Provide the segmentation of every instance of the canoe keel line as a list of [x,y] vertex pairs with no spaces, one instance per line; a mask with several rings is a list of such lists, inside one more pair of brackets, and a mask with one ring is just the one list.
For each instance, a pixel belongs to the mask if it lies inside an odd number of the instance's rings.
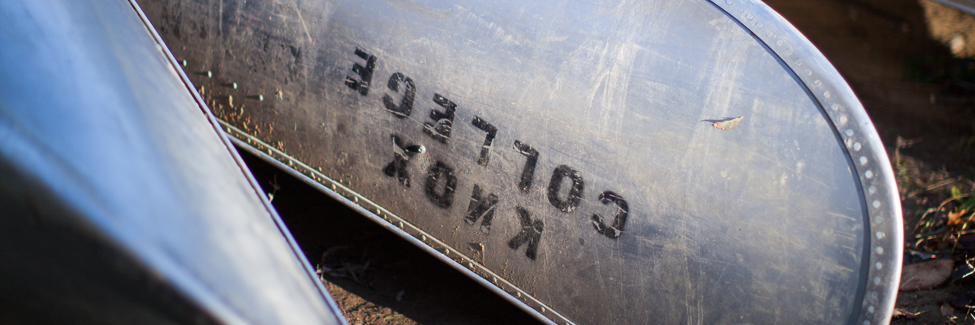
[[899,276],[902,234],[898,196],[887,156],[867,115],[845,82],[820,53],[789,24],[759,1],[658,1],[605,5],[571,1],[555,4],[527,4],[515,1],[459,4],[401,1],[211,1],[143,0],[140,5],[222,125],[242,148],[254,151],[422,247],[543,320],[558,323],[755,323],[880,324],[889,321]]

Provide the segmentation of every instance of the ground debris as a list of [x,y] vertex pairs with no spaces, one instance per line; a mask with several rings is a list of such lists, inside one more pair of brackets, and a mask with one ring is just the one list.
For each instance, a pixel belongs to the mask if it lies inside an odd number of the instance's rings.
[[902,270],[902,274],[900,290],[904,291],[930,289],[938,286],[946,282],[952,273],[954,261],[946,259],[936,259],[915,264],[905,265]]
[[895,319],[901,318],[908,319],[914,319],[918,317],[918,315],[919,315],[924,313],[928,311],[922,311],[913,313],[899,308],[895,308],[892,314],[892,318]]
[[953,307],[951,303],[946,303],[940,306],[941,315],[947,320],[947,324],[971,324],[975,323],[975,315],[971,314],[971,309],[963,308],[957,308]]
[[970,310],[974,308],[973,301],[975,301],[975,290],[970,289],[954,297],[950,298],[947,302],[954,307],[960,309],[966,309]]
[[972,258],[959,263],[956,267],[951,276],[951,282],[958,284],[970,284],[975,278],[974,273],[975,275],[975,258]]
[[333,277],[348,278],[360,284],[365,284],[364,279],[365,272],[369,270],[371,260],[366,260],[366,256],[363,252],[363,256],[356,261],[350,261],[350,258],[343,256],[335,256],[338,252],[346,250],[351,246],[334,246],[322,253],[320,264],[317,266],[316,273],[322,276],[327,275]]
[[943,304],[940,308],[939,310],[942,316],[943,316],[950,319],[957,317],[956,312],[954,308],[948,304]]

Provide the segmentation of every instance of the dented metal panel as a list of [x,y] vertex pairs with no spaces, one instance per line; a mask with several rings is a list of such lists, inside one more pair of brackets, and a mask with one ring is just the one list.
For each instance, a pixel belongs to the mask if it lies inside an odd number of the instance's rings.
[[366,215],[409,238],[544,320],[560,323],[881,323],[889,320],[899,274],[901,230],[899,203],[887,157],[872,125],[851,90],[821,54],[789,24],[759,1],[654,1],[634,3],[489,1],[458,4],[438,1],[216,1],[145,0],[140,3],[226,129],[238,142],[279,162],[329,192],[340,195]]

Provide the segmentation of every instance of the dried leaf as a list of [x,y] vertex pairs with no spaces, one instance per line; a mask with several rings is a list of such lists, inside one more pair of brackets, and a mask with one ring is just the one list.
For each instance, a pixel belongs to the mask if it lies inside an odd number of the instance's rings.
[[940,308],[941,315],[949,319],[957,317],[955,309],[953,307],[946,303],[947,304],[943,304]]
[[734,128],[738,126],[742,120],[743,116],[731,118],[725,119],[712,121],[712,126],[720,130],[729,130]]
[[947,259],[936,259],[915,264],[906,265],[902,268],[902,272],[900,290],[905,291],[909,290],[930,289],[935,287],[947,281],[953,270],[954,261]]
[[959,210],[953,211],[948,213],[948,219],[947,224],[949,227],[961,225],[966,221],[964,217],[967,211],[965,210]]

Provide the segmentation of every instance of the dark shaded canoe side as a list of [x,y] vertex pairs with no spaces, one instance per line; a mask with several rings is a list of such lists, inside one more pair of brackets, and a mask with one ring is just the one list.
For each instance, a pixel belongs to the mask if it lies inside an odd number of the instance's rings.
[[124,0],[92,1],[33,0],[0,2],[0,120],[0,277],[0,322],[39,324],[345,324],[344,318],[309,267],[223,133],[134,3]]

